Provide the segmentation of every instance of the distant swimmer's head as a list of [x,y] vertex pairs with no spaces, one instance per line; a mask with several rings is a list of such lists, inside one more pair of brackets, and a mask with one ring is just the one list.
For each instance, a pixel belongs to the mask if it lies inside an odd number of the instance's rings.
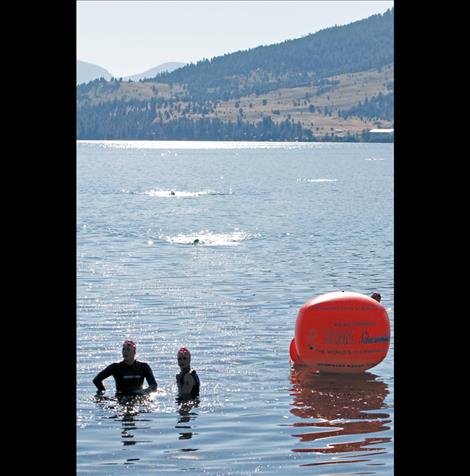
[[381,301],[381,294],[377,292],[373,292],[370,297],[373,299],[374,299],[380,303]]
[[178,350],[177,356],[178,364],[181,368],[185,368],[189,367],[191,358],[191,354],[189,350],[185,347],[183,347]]
[[194,246],[195,245],[200,243],[200,240],[199,239],[195,239],[193,242]]
[[126,363],[132,364],[135,358],[136,348],[136,344],[133,340],[128,339],[123,342],[122,351],[123,358]]
[[171,190],[170,195],[175,196],[176,195],[174,191],[172,191]]

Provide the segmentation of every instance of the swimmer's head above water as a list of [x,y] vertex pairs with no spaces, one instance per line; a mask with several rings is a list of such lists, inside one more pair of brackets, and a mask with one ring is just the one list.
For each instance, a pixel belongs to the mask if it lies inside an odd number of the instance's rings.
[[377,292],[373,292],[370,297],[373,299],[374,299],[380,303],[381,301],[381,294]]
[[123,359],[127,364],[132,365],[135,359],[136,350],[136,346],[135,342],[129,339],[127,339],[123,342],[122,351]]
[[183,347],[178,350],[177,356],[178,364],[179,365],[181,369],[186,369],[190,367],[191,355],[190,351],[185,347]]

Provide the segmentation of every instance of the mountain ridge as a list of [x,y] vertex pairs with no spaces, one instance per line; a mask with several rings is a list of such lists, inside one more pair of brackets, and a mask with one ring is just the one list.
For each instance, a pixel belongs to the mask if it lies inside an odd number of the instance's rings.
[[110,80],[113,76],[109,71],[102,67],[93,63],[77,60],[77,85],[87,83],[91,81],[102,77],[107,80]]
[[128,76],[122,78],[123,80],[127,80],[138,81],[142,79],[146,79],[154,77],[159,74],[163,72],[172,72],[172,71],[185,66],[188,63],[178,62],[166,62],[140,73]]
[[[300,38],[292,39],[271,45],[267,45],[214,57],[210,60],[205,59],[170,73],[161,73],[153,80],[161,82],[188,84],[192,95],[196,96],[202,89],[215,88],[213,96],[216,96],[221,82],[232,76],[243,76],[249,81],[256,82],[255,73],[262,76],[263,83],[271,82],[273,87],[282,82],[297,86],[307,82],[345,73],[353,73],[387,65],[393,62],[393,15],[394,9],[346,25],[330,27]],[[239,91],[245,95],[250,89],[244,88]],[[231,95],[235,98],[238,91],[234,90]],[[279,78],[278,82],[271,80],[275,77]]]
[[[77,59],[77,85],[84,84],[102,77],[107,80],[111,80],[113,78],[119,78],[103,67],[96,64],[83,61]],[[163,72],[170,72],[186,65],[188,63],[178,62],[166,62],[140,73],[123,77],[121,79],[128,81],[136,81],[147,78],[153,77]]]

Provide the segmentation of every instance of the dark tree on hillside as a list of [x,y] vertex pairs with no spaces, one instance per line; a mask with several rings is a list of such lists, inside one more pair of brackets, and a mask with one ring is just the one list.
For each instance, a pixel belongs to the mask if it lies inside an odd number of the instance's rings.
[[393,121],[394,117],[394,92],[384,95],[380,93],[376,96],[372,97],[371,99],[367,98],[362,102],[355,106],[345,111],[344,110],[339,113],[340,117],[347,118],[353,116],[370,119],[379,119]]

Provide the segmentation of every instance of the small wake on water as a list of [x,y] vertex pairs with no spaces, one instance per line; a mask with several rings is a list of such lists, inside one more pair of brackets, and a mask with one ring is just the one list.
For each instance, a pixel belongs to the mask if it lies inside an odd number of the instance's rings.
[[316,183],[329,182],[335,182],[338,180],[336,179],[323,178],[319,178],[313,179],[315,178],[298,178],[297,181],[298,182]]
[[197,192],[164,190],[149,190],[141,193],[152,197],[165,198],[192,198],[209,195],[216,195],[221,194],[211,190],[199,191]]
[[242,231],[236,230],[230,233],[213,233],[207,230],[199,232],[195,232],[187,234],[180,234],[172,236],[164,235],[159,235],[158,238],[169,243],[186,245],[209,246],[236,246],[240,244],[240,242],[255,238],[260,235],[254,234],[250,234]]
[[[134,192],[126,189],[122,189],[121,193],[140,195],[146,195],[151,197],[162,198],[194,198],[204,196],[225,195],[225,193],[212,190],[205,190],[193,192],[188,191],[166,190],[156,190],[152,189],[141,192]],[[233,193],[230,189],[229,194]]]

